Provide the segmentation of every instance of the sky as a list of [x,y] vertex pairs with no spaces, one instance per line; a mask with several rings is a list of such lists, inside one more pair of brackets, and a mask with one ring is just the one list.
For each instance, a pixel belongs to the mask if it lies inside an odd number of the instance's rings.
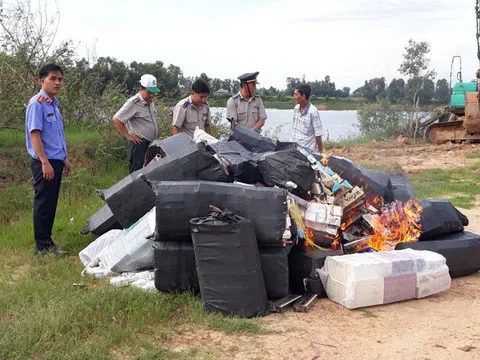
[[328,74],[338,88],[349,87],[353,90],[362,85],[366,79],[384,76],[388,82],[401,76],[398,71],[408,40],[425,41],[431,45],[431,67],[437,71],[437,78],[449,78],[452,55],[462,56],[465,81],[473,79],[478,66],[475,26],[474,0],[289,0],[239,0],[235,1],[205,0],[201,1],[185,0],[145,0],[141,1],[107,0],[56,0],[61,15],[57,41],[72,39],[80,56],[85,56],[94,44],[97,57],[110,56],[122,61],[153,62],[158,60],[179,66],[186,76],[198,76],[204,71],[209,77],[234,78],[246,72],[260,71],[258,79],[262,87],[285,88],[286,77],[306,77],[307,81],[322,80]]

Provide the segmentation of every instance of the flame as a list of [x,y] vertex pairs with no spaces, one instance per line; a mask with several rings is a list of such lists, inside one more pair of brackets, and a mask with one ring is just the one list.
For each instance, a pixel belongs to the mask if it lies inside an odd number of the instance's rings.
[[320,161],[323,166],[328,167],[328,158],[325,152],[323,152],[322,155],[322,159]]
[[311,247],[320,250],[326,250],[316,244],[313,240],[314,236],[312,230],[306,227],[303,221],[299,207],[295,204],[290,204],[288,208],[290,214],[292,218],[295,222],[297,226],[297,231],[299,236],[304,238],[307,249]]
[[414,200],[410,200],[406,202],[397,201],[382,207],[378,214],[372,216],[372,221],[373,235],[369,237],[368,242],[371,248],[378,251],[393,250],[395,246],[398,242],[408,242],[417,241],[421,234],[421,230],[420,217],[422,209],[418,202]]

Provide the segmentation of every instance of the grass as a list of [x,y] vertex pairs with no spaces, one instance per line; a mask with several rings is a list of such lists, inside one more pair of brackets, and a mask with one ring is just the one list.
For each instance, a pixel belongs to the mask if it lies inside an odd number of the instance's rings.
[[[197,329],[209,329],[230,334],[238,333],[260,335],[268,332],[255,320],[225,317],[205,312],[201,299],[189,293],[175,294],[146,293],[134,288],[114,288],[106,281],[81,276],[82,266],[76,254],[93,240],[94,236],[78,234],[90,216],[103,204],[94,189],[109,187],[127,174],[126,151],[124,142],[108,130],[95,131],[90,129],[66,128],[66,135],[75,171],[74,175],[63,182],[53,231],[54,239],[73,255],[63,259],[33,256],[32,217],[33,190],[30,181],[29,158],[24,149],[24,133],[16,131],[0,131],[0,177],[4,185],[0,185],[0,312],[0,359],[117,359],[214,359],[216,354],[194,345],[185,351],[171,352],[167,345],[174,336]],[[72,283],[81,283],[86,287],[74,287]]]
[[424,171],[419,174],[413,175],[409,177],[416,194],[419,199],[430,198],[447,198],[456,206],[464,208],[471,208],[475,206],[476,198],[480,193],[480,162],[467,167],[450,170],[433,169]]
[[471,159],[480,159],[480,154],[478,153],[467,153],[466,156],[466,158]]
[[[425,170],[417,174],[408,176],[414,190],[416,196],[419,200],[430,198],[447,198],[453,205],[468,209],[474,207],[476,202],[476,198],[480,195],[480,162],[465,167],[451,170],[433,169]],[[359,164],[363,167],[384,172],[388,174],[400,173],[402,169],[393,164],[382,164],[360,161]]]

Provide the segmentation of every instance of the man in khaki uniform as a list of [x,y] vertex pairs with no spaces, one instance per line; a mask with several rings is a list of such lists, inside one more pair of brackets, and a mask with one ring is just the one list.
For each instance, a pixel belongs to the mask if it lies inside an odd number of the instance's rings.
[[119,111],[113,116],[113,121],[118,131],[128,142],[128,151],[127,155],[129,163],[129,171],[131,173],[142,168],[144,164],[147,151],[150,144],[158,135],[158,129],[156,119],[156,110],[153,101],[155,94],[161,92],[157,86],[157,79],[152,75],[146,74],[141,77],[140,84],[140,90],[136,95],[128,99]]
[[267,118],[266,112],[261,97],[255,94],[257,81],[255,80],[260,72],[255,72],[253,73],[247,73],[240,76],[237,78],[240,80],[241,86],[240,92],[229,99],[227,103],[227,113],[226,118],[230,122],[233,129],[236,125],[242,125],[254,131],[261,132],[261,129],[264,125]]
[[211,121],[211,116],[209,107],[207,103],[207,99],[210,93],[210,90],[207,83],[201,79],[197,79],[192,85],[192,92],[190,96],[178,102],[174,109],[172,125],[172,134],[176,134],[182,132],[193,138],[195,130],[197,126],[209,134],[211,133],[210,123]]

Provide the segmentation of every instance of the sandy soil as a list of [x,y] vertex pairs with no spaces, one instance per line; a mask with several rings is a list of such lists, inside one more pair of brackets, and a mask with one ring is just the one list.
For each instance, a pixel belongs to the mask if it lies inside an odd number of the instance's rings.
[[375,142],[358,147],[329,150],[329,154],[347,157],[355,161],[364,161],[369,163],[384,164],[388,165],[389,167],[405,174],[413,174],[425,169],[439,168],[440,169],[451,169],[471,165],[480,159],[470,159],[465,156],[472,153],[480,154],[480,144],[452,144],[434,145],[422,143],[409,143],[402,140],[395,143],[379,142]]
[[[296,313],[290,310],[284,314],[272,314],[260,320],[261,324],[274,333],[265,335],[227,335],[221,332],[202,329],[187,331],[174,337],[168,344],[173,351],[180,351],[195,347],[213,352],[218,359],[420,359],[424,360],[451,359],[480,359],[480,273],[471,276],[452,280],[452,287],[447,292],[423,299],[354,310],[349,310],[326,299],[320,299],[309,313]],[[474,163],[477,159],[466,159],[465,153],[480,153],[480,145],[443,145],[439,146],[377,143],[351,149],[334,150],[334,154],[365,161],[382,163],[396,166],[407,175],[423,169],[434,168],[449,169]],[[475,208],[462,211],[470,218],[470,225],[466,230],[480,233],[480,198]]]

